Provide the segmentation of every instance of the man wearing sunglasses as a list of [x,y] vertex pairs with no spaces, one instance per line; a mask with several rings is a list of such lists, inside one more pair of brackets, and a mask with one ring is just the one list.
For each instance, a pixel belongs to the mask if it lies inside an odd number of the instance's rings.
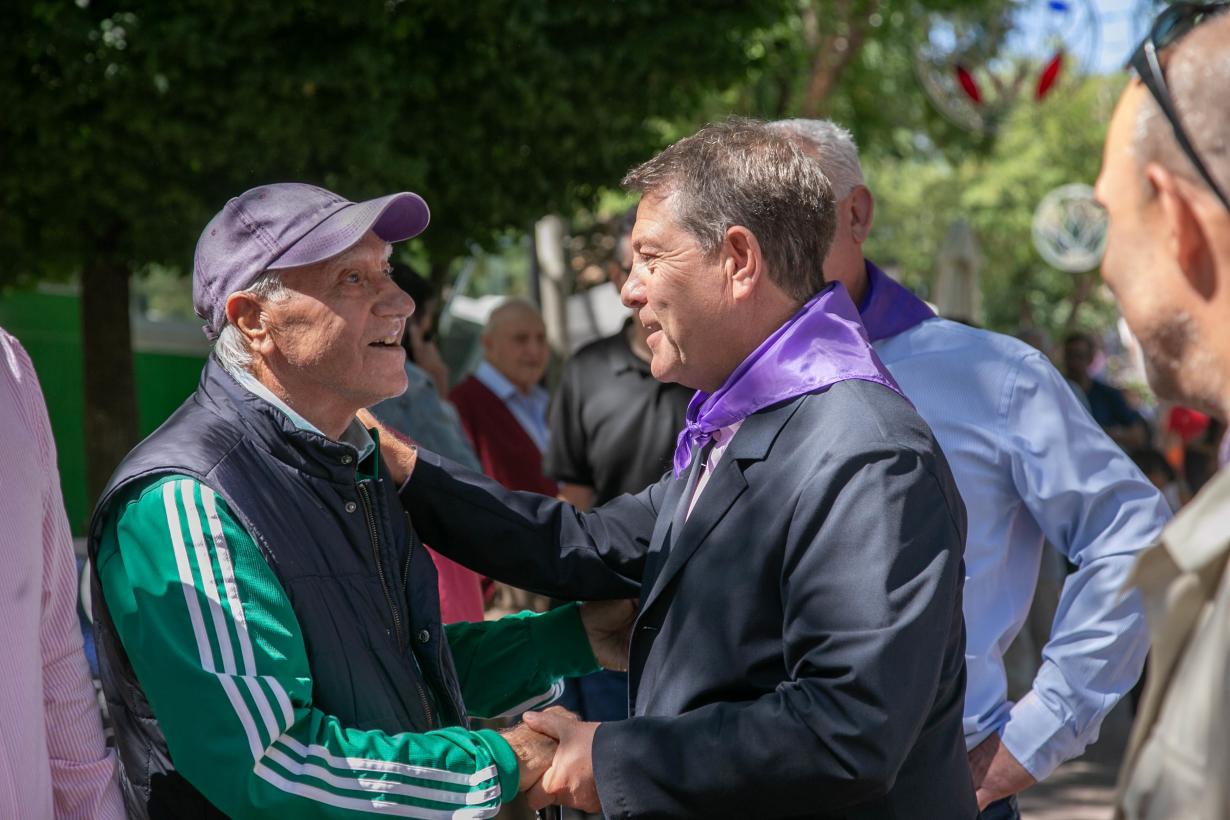
[[[1129,63],[1137,75],[1122,96],[1109,128],[1097,193],[1109,216],[1108,243],[1102,270],[1144,352],[1152,386],[1158,394],[1225,419],[1230,412],[1230,165],[1230,1],[1212,4],[1176,4],[1165,9]],[[1230,447],[1222,445],[1222,470],[1174,520],[1138,562],[1131,581],[1142,591],[1151,629],[1152,652],[1148,684],[1122,771],[1118,817],[1145,820],[1180,817],[1201,820],[1230,817],[1230,577],[1230,470],[1225,469]]]

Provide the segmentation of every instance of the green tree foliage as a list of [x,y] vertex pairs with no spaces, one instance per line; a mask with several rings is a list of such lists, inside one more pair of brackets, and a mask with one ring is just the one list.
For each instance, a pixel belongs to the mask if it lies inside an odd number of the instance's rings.
[[905,157],[872,152],[863,166],[877,201],[876,223],[867,252],[878,261],[899,266],[905,280],[925,291],[932,279],[939,251],[950,224],[964,218],[974,229],[984,261],[981,272],[985,321],[991,328],[1011,333],[1021,326],[1036,326],[1056,335],[1075,326],[1104,327],[1112,320],[1113,306],[1096,284],[1097,272],[1073,275],[1050,268],[1035,251],[1031,236],[1032,215],[1044,194],[1061,185],[1076,182],[1093,185],[1099,169],[1106,124],[1123,79],[1119,77],[1088,77],[1070,82],[1040,104],[1027,99],[1015,108],[988,154],[951,158],[926,144]]
[[[1021,0],[796,0],[748,42],[752,61],[745,76],[711,97],[703,113],[706,120],[731,112],[769,119],[788,117],[832,117],[851,128],[861,143],[874,143],[907,152],[916,133],[925,132],[955,152],[984,148],[990,142],[952,126],[932,108],[918,83],[914,61],[915,48],[928,37],[933,15],[960,15],[962,19],[994,21],[997,25],[987,27],[987,42],[1002,38],[1010,28],[1005,23]],[[678,128],[685,133],[696,123],[684,121]]]
[[136,436],[127,310],[130,273],[153,262],[187,270],[198,231],[227,198],[257,183],[290,179],[314,181],[358,198],[404,188],[421,192],[433,208],[433,224],[424,240],[433,261],[450,259],[472,241],[484,242],[508,227],[526,227],[536,215],[583,204],[660,144],[649,120],[690,115],[707,91],[744,75],[757,58],[746,40],[782,10],[780,4],[709,0],[700,15],[681,15],[676,4],[646,0],[581,4],[533,0],[487,0],[481,3],[381,0],[274,2],[270,0],[75,0],[19,0],[0,7],[0,258],[0,282],[81,275],[91,489],[95,492]]

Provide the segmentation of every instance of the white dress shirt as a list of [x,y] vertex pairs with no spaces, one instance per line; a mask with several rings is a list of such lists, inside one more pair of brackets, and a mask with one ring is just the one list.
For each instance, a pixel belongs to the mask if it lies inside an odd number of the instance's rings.
[[[998,731],[1004,746],[1039,781],[1096,739],[1102,719],[1137,680],[1148,645],[1139,593],[1121,593],[1137,553],[1154,541],[1171,514],[1163,497],[1093,420],[1052,364],[1040,353],[1015,339],[937,318],[874,344],[875,350],[935,434],[949,462],[968,511],[964,598],[968,679],[964,726],[968,749]],[[1016,704],[1007,700],[1003,654],[1025,621],[1034,595],[1044,543],[1048,540],[1077,567],[1064,584],[1050,638],[1031,691]]]
[[690,517],[693,510],[709,480],[712,473],[720,461],[734,436],[742,425],[743,420],[739,420],[728,426],[714,432],[712,438],[713,446],[709,448],[705,461],[701,468],[701,472],[698,477],[696,486],[691,496],[684,520]]

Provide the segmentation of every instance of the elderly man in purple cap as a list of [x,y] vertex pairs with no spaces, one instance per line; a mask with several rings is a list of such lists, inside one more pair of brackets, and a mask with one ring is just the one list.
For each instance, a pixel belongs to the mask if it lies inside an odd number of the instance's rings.
[[560,677],[592,672],[601,658],[618,658],[626,603],[588,605],[482,624],[441,625],[434,566],[397,498],[374,437],[356,418],[357,411],[406,389],[401,333],[415,303],[388,278],[391,244],[417,235],[428,225],[428,206],[412,192],[356,203],[310,185],[275,183],[233,198],[207,226],[196,246],[194,304],[215,347],[196,391],[170,419],[125,458],[102,495],[88,533],[103,679],[121,758],[126,802],[131,816],[309,817],[378,813],[412,817],[488,817],[542,776],[555,743],[523,726],[501,733],[466,728],[468,714],[495,715],[532,707],[560,689]]

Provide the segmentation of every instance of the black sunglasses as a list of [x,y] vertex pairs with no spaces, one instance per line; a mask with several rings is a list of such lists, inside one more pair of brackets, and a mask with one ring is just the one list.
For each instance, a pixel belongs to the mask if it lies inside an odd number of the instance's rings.
[[1126,66],[1134,69],[1166,117],[1183,152],[1225,207],[1230,211],[1230,199],[1217,183],[1197,153],[1180,121],[1167,85],[1158,56],[1160,52],[1180,39],[1201,23],[1220,12],[1230,9],[1230,0],[1220,2],[1206,3],[1176,3],[1168,7],[1158,15],[1149,34],[1132,54]]

